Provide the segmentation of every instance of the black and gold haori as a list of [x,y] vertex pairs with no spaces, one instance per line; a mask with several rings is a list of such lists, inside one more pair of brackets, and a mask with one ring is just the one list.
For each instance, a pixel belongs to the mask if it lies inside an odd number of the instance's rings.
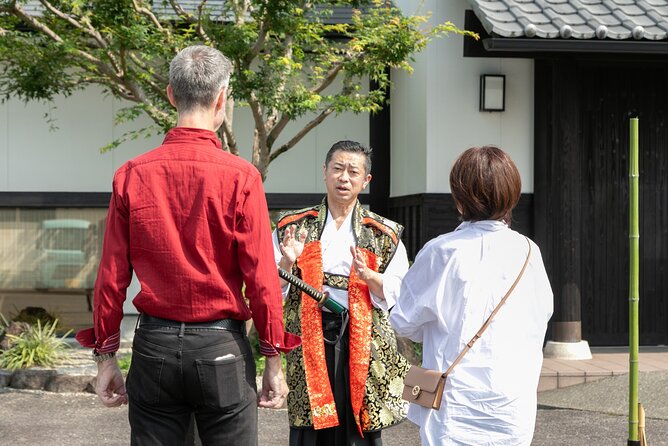
[[[278,224],[278,238],[282,241],[286,230],[291,224],[307,231],[304,251],[291,272],[321,291],[323,285],[348,290],[350,319],[349,330],[350,337],[351,405],[359,431],[375,431],[395,424],[406,417],[407,404],[401,397],[403,381],[409,367],[407,360],[398,353],[395,335],[389,323],[387,313],[371,305],[368,288],[352,269],[349,277],[323,273],[320,240],[328,212],[325,199],[321,205],[282,214]],[[304,344],[287,355],[287,381],[290,388],[288,399],[289,422],[292,427],[313,427],[317,429],[335,426],[339,424],[325,365],[320,310],[312,299],[304,295],[295,287],[291,287],[284,309],[287,331],[301,335]],[[357,246],[366,257],[368,267],[383,273],[396,251],[402,229],[400,225],[366,210],[357,202],[352,212],[353,231]]]

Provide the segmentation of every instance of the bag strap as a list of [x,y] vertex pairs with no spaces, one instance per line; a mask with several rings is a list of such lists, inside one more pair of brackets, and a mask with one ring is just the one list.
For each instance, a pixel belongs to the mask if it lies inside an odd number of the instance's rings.
[[523,266],[517,277],[505,295],[498,304],[479,330],[465,346],[459,355],[442,376],[447,376],[455,366],[472,347],[475,342],[479,339],[484,331],[485,331],[500,308],[506,301],[519,282],[525,271],[530,259],[531,251],[531,245],[528,238],[525,236],[529,247],[527,256]]

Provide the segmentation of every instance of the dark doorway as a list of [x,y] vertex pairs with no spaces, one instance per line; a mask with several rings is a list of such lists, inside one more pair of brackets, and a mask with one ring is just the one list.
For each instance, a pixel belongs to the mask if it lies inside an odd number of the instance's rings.
[[629,117],[639,116],[640,134],[640,228],[641,257],[640,272],[640,343],[652,345],[668,343],[668,85],[668,64],[655,62],[617,62],[597,60],[552,60],[536,62],[536,161],[535,206],[536,236],[543,250],[555,295],[555,317],[567,322],[579,303],[583,338],[593,345],[628,345],[629,241],[628,183]]

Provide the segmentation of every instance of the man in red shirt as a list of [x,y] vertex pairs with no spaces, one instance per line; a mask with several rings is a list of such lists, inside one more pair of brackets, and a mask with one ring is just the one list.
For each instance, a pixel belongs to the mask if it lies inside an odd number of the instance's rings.
[[[257,406],[274,408],[282,406],[288,390],[281,370],[280,352],[287,352],[300,344],[299,337],[284,332],[281,289],[275,265],[267,205],[259,172],[249,162],[223,151],[215,132],[223,124],[226,95],[232,64],[220,51],[204,46],[192,46],[183,50],[171,61],[167,93],[178,114],[177,127],[170,130],[161,146],[126,163],[115,173],[101,260],[94,291],[94,327],[76,334],[80,344],[94,348],[94,358],[98,365],[96,392],[104,405],[112,407],[128,403],[132,444],[183,444],[193,413],[203,444],[257,444]],[[141,313],[134,336],[132,363],[127,380],[127,391],[115,355],[119,345],[123,303],[134,269],[142,289],[132,302]],[[256,405],[255,365],[243,322],[252,317],[259,334],[261,353],[267,357],[262,389]]]

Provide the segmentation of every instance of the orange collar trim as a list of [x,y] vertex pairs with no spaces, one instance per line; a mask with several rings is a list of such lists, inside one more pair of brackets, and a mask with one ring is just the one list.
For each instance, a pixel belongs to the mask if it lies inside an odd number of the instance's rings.
[[318,216],[318,210],[308,210],[297,214],[289,216],[282,219],[278,224],[278,228],[280,229],[294,222],[299,220],[308,215],[316,217]]

